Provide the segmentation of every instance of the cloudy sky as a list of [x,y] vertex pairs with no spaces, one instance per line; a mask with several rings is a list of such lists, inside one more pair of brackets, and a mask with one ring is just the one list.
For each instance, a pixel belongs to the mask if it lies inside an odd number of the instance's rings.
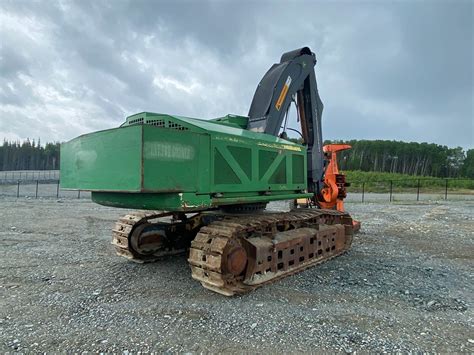
[[127,115],[143,111],[167,113],[200,118],[212,118],[231,113],[246,115],[257,84],[271,64],[278,61],[283,52],[308,45],[317,55],[316,72],[320,94],[325,105],[323,124],[324,139],[384,139],[440,143],[449,146],[474,147],[473,34],[473,1],[366,1],[362,2],[296,1],[180,1],[136,0],[52,1],[0,0],[0,138],[19,139],[40,137],[42,141],[67,140],[84,133],[119,126]]

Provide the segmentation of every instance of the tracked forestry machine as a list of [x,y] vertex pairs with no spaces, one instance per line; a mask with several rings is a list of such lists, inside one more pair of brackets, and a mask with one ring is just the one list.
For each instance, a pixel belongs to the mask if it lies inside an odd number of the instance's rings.
[[[61,187],[67,189],[90,190],[93,201],[101,205],[141,210],[121,217],[113,230],[112,243],[119,255],[137,262],[152,262],[163,256],[189,251],[188,258],[193,278],[209,289],[224,295],[242,294],[342,254],[350,248],[355,226],[352,219],[343,209],[346,183],[343,175],[337,171],[336,151],[351,148],[344,145],[329,145],[323,147],[321,129],[322,104],[318,92],[314,69],[316,58],[309,48],[305,47],[283,54],[279,62],[270,68],[259,83],[247,116],[228,115],[221,118],[205,120],[147,112],[131,115],[120,127],[84,135],[61,145]],[[292,103],[296,105],[297,117],[301,124],[302,145],[291,141],[286,137],[288,110]],[[289,213],[264,211],[268,201],[291,200],[299,202]]]

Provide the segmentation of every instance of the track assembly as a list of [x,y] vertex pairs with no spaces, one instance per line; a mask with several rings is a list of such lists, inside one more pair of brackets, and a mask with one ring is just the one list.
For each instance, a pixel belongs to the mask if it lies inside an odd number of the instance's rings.
[[119,219],[113,231],[112,243],[115,247],[117,254],[138,263],[153,262],[164,256],[183,253],[189,248],[189,261],[193,278],[201,282],[204,287],[227,296],[246,293],[266,284],[273,282],[344,253],[351,247],[353,228],[352,219],[348,214],[334,210],[308,209],[282,213],[267,212],[251,215],[216,213],[200,213],[188,218],[184,216],[163,221],[164,217],[176,216],[169,212],[136,213],[127,215]]
[[352,218],[347,214],[332,210],[306,210],[301,212],[277,213],[270,213],[248,216],[230,216],[202,228],[192,242],[188,260],[191,266],[193,278],[201,282],[204,287],[227,296],[246,293],[266,284],[270,283],[330,259],[343,253],[349,249],[352,241]]
[[192,231],[195,218],[187,219],[185,222],[178,220],[167,222],[159,221],[153,224],[152,220],[173,216],[173,213],[161,211],[148,212],[140,212],[128,214],[122,217],[117,221],[113,231],[112,243],[115,247],[117,254],[137,263],[153,262],[165,256],[185,253],[189,246],[191,238],[196,234]]

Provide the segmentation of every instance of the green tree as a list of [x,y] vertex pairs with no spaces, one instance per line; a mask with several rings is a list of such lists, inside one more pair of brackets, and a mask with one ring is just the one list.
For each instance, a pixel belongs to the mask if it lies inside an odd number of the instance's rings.
[[461,169],[461,173],[463,177],[472,178],[474,178],[474,149],[469,149],[471,150],[467,150],[465,159],[464,160]]

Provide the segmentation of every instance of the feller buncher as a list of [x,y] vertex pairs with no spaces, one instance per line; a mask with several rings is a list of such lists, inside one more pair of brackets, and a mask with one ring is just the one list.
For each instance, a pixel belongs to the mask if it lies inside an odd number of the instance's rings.
[[[112,241],[118,255],[139,263],[155,261],[163,256],[187,252],[193,277],[206,288],[227,296],[245,293],[342,254],[350,248],[353,234],[357,226],[343,208],[347,184],[337,168],[336,152],[350,147],[346,145],[323,145],[321,130],[322,103],[319,96],[314,69],[317,57],[307,46],[282,55],[280,62],[272,65],[258,85],[247,116],[229,115],[216,119],[206,120],[147,112],[131,115],[120,127],[83,135],[61,145],[61,188],[91,191],[92,200],[101,205],[141,210],[121,217],[114,227]],[[296,104],[297,118],[301,125],[302,145],[289,140],[286,135],[288,111],[292,103]],[[272,212],[264,210],[269,202],[279,200],[300,201],[290,212]]]

